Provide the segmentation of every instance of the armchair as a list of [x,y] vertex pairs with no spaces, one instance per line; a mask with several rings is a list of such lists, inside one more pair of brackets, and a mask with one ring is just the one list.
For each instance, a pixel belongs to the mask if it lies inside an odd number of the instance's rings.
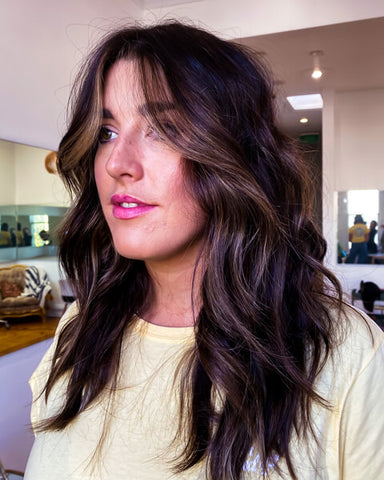
[[0,268],[0,320],[7,325],[6,318],[16,318],[32,316],[40,316],[43,322],[46,320],[45,302],[48,295],[50,295],[51,287],[46,272],[33,266],[18,265]]

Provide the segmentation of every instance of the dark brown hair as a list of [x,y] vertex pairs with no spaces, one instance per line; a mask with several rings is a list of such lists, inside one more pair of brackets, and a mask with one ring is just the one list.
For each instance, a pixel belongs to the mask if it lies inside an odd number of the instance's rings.
[[[188,440],[175,468],[183,471],[205,458],[209,479],[240,479],[244,462],[252,446],[258,449],[263,467],[276,455],[285,459],[292,478],[297,478],[290,451],[292,434],[312,435],[310,414],[312,402],[327,403],[315,393],[314,382],[331,352],[335,335],[330,310],[341,306],[339,283],[322,264],[326,249],[325,241],[312,220],[310,188],[306,182],[305,168],[292,142],[278,131],[275,125],[272,85],[268,73],[253,53],[234,43],[222,40],[200,29],[174,22],[151,27],[125,29],[109,34],[91,54],[80,75],[74,95],[72,119],[58,151],[60,173],[74,196],[73,206],[61,230],[60,258],[64,269],[77,291],[79,311],[76,321],[70,322],[60,334],[51,372],[45,391],[47,397],[58,378],[65,373],[69,374],[66,402],[61,412],[45,423],[45,429],[62,429],[84,410],[117,375],[123,334],[133,315],[145,304],[151,284],[144,263],[120,257],[114,249],[109,231],[101,210],[94,179],[93,164],[101,122],[101,100],[105,75],[112,64],[123,58],[133,59],[137,65],[145,98],[150,106],[149,121],[183,157],[187,184],[207,216],[204,239],[206,269],[201,286],[202,308],[197,314],[194,352],[182,378],[180,428]],[[175,106],[167,120],[155,110],[158,100],[171,101]],[[218,411],[213,401],[215,394],[220,394],[221,407]]]

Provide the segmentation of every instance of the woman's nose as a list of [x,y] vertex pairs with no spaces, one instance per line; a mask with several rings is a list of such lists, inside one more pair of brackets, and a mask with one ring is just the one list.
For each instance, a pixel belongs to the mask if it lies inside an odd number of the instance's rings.
[[114,143],[113,148],[106,163],[106,169],[109,175],[115,178],[126,177],[135,181],[140,180],[143,176],[144,172],[142,162],[142,158],[143,154],[138,141],[132,138],[123,138],[119,137]]

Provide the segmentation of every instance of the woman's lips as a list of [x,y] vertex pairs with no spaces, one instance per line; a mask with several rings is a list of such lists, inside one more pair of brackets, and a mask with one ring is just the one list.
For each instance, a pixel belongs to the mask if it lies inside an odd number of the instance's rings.
[[135,218],[149,212],[157,206],[144,203],[137,199],[133,197],[126,195],[116,195],[111,196],[111,202],[113,206],[113,214],[115,218],[125,220]]

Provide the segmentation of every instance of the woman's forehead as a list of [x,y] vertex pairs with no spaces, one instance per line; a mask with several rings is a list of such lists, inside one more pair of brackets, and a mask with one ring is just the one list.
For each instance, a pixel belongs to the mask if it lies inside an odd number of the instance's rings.
[[174,109],[174,103],[162,70],[156,75],[145,75],[148,70],[144,68],[145,78],[142,77],[142,71],[136,59],[120,59],[113,64],[108,71],[105,79],[103,93],[103,105],[110,103],[123,103],[136,104],[140,112],[144,116],[153,113],[163,113]]
[[133,99],[138,98],[143,95],[142,90],[138,67],[136,61],[123,59],[114,63],[109,69],[106,75],[104,84],[103,95],[103,101],[109,100],[113,100],[117,98],[124,99],[124,97]]

